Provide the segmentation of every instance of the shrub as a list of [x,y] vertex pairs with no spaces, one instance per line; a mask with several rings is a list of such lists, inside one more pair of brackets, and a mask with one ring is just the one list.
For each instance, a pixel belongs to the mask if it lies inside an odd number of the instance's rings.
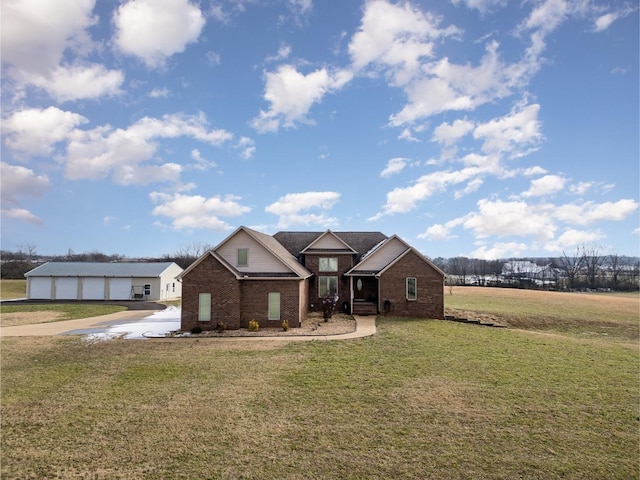
[[282,328],[284,331],[288,331],[290,327],[289,328],[289,324],[288,320],[283,320],[282,324]]
[[259,323],[255,320],[251,319],[253,320],[250,320],[248,326],[248,330],[254,332],[259,330]]
[[202,327],[198,325],[196,325],[189,331],[193,334],[198,334],[202,333]]
[[216,329],[219,333],[223,332],[226,328],[226,324],[223,322],[217,322],[216,327]]

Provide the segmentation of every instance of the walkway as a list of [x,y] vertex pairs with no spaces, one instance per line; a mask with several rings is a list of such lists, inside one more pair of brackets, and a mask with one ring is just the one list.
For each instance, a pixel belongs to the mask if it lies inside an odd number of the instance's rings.
[[[68,334],[71,332],[94,328],[107,328],[113,325],[120,324],[126,321],[132,322],[138,320],[142,320],[152,315],[157,311],[151,310],[138,310],[136,311],[127,311],[95,317],[80,319],[0,328],[0,337],[27,336],[48,336]],[[261,337],[208,337],[213,341],[301,341],[324,340],[346,340],[371,336],[376,333],[375,316],[353,316],[356,321],[356,330],[350,333],[333,335],[265,336]],[[204,340],[206,337],[198,337]]]

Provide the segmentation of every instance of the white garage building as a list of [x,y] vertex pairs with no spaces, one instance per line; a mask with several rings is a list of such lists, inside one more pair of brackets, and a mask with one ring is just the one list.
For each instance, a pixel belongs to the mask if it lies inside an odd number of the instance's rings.
[[145,263],[123,262],[106,263],[92,262],[48,262],[24,274],[27,279],[27,299],[66,300],[148,300],[152,301],[176,299],[181,297],[182,284],[175,279],[184,270],[173,262],[157,262]]

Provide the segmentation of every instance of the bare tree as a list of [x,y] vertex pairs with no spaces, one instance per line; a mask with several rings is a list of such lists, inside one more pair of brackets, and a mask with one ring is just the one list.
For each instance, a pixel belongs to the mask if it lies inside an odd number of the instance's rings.
[[583,267],[585,262],[585,257],[583,251],[580,247],[577,247],[574,255],[572,256],[567,255],[565,251],[563,251],[563,257],[559,257],[559,267],[564,273],[568,281],[569,290],[574,288],[576,279]]
[[172,254],[164,255],[164,259],[174,262],[183,268],[186,268],[206,252],[212,248],[211,245],[199,242],[200,243],[194,243],[181,247],[179,250]]
[[602,265],[604,264],[605,258],[600,252],[600,247],[596,246],[592,246],[588,249],[583,249],[584,265],[589,283],[590,288],[594,289],[597,288],[597,280],[602,270]]
[[470,264],[469,258],[465,257],[453,257],[448,261],[449,269],[451,274],[456,275],[462,278],[462,285],[466,284],[466,277],[468,273]]
[[607,264],[609,268],[611,281],[610,282],[611,288],[618,289],[620,283],[621,277],[624,271],[625,267],[620,256],[617,252],[613,252],[607,256]]

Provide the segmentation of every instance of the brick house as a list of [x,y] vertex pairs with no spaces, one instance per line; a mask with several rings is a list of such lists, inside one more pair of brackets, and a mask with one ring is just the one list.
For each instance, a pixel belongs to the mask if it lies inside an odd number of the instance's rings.
[[443,319],[444,315],[443,272],[419,252],[395,235],[390,237],[378,232],[280,232],[272,236],[244,227],[239,227],[235,232],[199,258],[178,277],[182,284],[182,311],[181,328],[187,331],[198,325],[204,330],[216,328],[218,322],[224,323],[227,329],[247,328],[250,319],[257,320],[261,327],[280,327],[283,320],[288,320],[291,327],[297,327],[310,311],[323,311],[323,299],[337,297],[336,308],[344,312],[363,315],[383,313],[399,316]]

